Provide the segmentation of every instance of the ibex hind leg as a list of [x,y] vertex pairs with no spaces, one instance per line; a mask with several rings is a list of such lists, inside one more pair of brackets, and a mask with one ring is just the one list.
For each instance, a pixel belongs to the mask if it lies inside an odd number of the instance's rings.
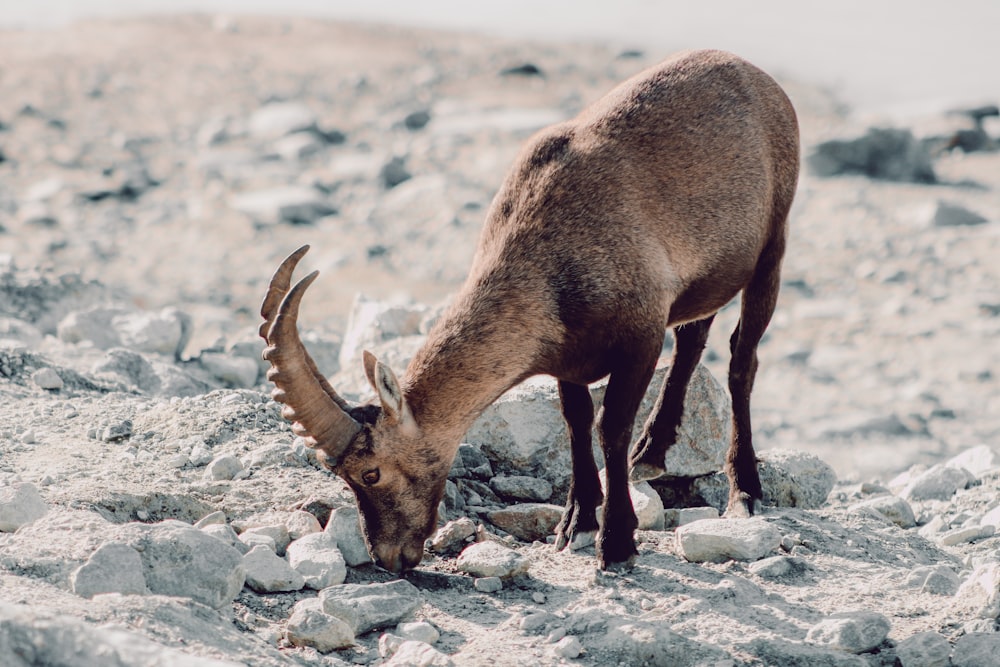
[[630,481],[637,482],[658,478],[666,473],[664,462],[667,450],[675,444],[683,413],[684,403],[688,385],[702,355],[714,316],[673,328],[674,346],[670,367],[659,393],[658,399],[647,421],[632,453],[631,460]]
[[631,500],[628,482],[628,450],[636,414],[654,370],[662,340],[662,330],[645,337],[636,337],[636,343],[627,350],[618,350],[615,366],[610,375],[599,420],[599,430],[605,463],[606,491],[602,507],[603,521],[598,535],[596,548],[599,566],[605,570],[618,570],[630,568],[637,554],[634,536],[637,520]]
[[726,513],[728,517],[746,517],[758,512],[762,499],[762,490],[752,440],[750,410],[750,398],[758,365],[757,348],[774,312],[780,285],[780,267],[784,242],[778,241],[771,244],[762,255],[751,280],[742,294],[740,320],[730,339],[731,357],[728,382],[732,400],[732,433],[730,446],[726,457],[725,470],[731,486]]
[[562,518],[556,529],[556,548],[560,550],[568,546],[573,551],[593,544],[599,527],[597,519],[597,508],[601,505],[603,498],[593,452],[591,435],[594,418],[594,407],[588,386],[561,381],[558,385],[563,415],[570,435],[572,462],[572,474],[566,507]]

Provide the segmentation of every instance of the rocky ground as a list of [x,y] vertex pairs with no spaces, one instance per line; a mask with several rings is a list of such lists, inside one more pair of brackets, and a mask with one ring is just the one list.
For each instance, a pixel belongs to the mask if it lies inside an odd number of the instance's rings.
[[717,471],[728,403],[715,378],[724,378],[734,308],[721,313],[692,391],[672,479],[635,492],[644,520],[636,569],[618,576],[595,572],[592,548],[565,554],[545,543],[565,493],[568,456],[551,385],[534,381],[504,397],[472,428],[451,476],[439,531],[421,568],[401,582],[372,566],[359,545],[350,492],[295,441],[263,383],[255,314],[267,280],[280,258],[304,242],[314,246],[305,263],[323,272],[304,306],[302,325],[315,358],[347,396],[367,393],[356,359],[361,347],[373,348],[399,371],[466,270],[485,208],[521,142],[539,127],[570,116],[607,88],[662,56],[592,45],[514,43],[473,36],[310,21],[184,17],[80,24],[65,29],[0,33],[0,524],[0,652],[19,665],[551,664],[752,665],[991,665],[1000,642],[1000,560],[997,553],[1000,417],[1000,157],[995,120],[951,114],[909,119],[860,118],[806,82],[783,81],[799,112],[807,161],[797,197],[779,310],[763,344],[753,414],[771,508],[758,521],[714,521],[723,492]]

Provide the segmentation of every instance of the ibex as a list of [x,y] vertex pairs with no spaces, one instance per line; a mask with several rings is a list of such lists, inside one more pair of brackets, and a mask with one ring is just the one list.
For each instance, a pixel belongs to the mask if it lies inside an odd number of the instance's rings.
[[[364,370],[379,400],[371,405],[349,406],[321,375],[299,339],[296,323],[301,298],[317,271],[290,288],[291,273],[308,246],[290,255],[275,273],[261,310],[274,399],[285,404],[283,415],[355,493],[369,549],[378,564],[398,574],[422,560],[425,539],[436,529],[437,510],[459,442],[478,415],[505,391],[536,373],[557,378],[563,414],[571,435],[572,475],[564,514],[556,529],[556,548],[595,544],[601,569],[629,566],[635,558],[635,518],[627,483],[663,475],[666,450],[675,442],[687,386],[701,355],[715,313],[742,290],[740,318],[730,340],[729,390],[732,396],[732,436],[724,466],[731,485],[727,516],[749,516],[757,510],[762,494],[751,437],[750,397],[757,366],[757,347],[775,308],[789,212],[796,187],[799,159],[797,119],[789,100],[773,78],[738,57],[719,51],[684,52],[625,81],[572,120],[541,131],[523,149],[489,208],[468,279],[407,368],[401,381],[369,352],[363,355]],[[629,457],[633,420],[655,368],[668,326],[675,340],[670,368],[653,411]],[[606,472],[606,493],[602,493],[591,443],[594,409],[587,385],[609,375],[598,431]]]

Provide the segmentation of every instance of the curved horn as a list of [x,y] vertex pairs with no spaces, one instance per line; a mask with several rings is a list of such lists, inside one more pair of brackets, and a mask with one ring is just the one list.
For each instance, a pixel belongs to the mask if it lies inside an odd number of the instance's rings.
[[290,277],[296,264],[309,248],[305,246],[291,254],[280,266],[270,284],[261,311],[265,321],[261,328],[261,334],[269,344],[262,356],[273,365],[266,377],[276,385],[271,396],[277,401],[285,404],[281,415],[293,422],[292,429],[295,434],[305,437],[307,446],[322,449],[331,459],[334,466],[344,450],[360,429],[360,425],[347,412],[349,405],[338,395],[319,371],[303,345],[299,336],[296,323],[301,299],[306,289],[318,275],[318,271],[309,274],[289,290]]

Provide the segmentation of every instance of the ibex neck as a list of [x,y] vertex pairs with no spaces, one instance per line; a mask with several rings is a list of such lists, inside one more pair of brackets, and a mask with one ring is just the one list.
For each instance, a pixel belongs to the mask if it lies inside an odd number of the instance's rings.
[[473,293],[461,297],[432,331],[427,341],[411,362],[403,382],[403,389],[418,425],[443,439],[454,440],[455,446],[482,411],[508,389],[534,373],[540,344],[537,332],[527,325],[533,317],[532,308],[525,310],[524,304]]

